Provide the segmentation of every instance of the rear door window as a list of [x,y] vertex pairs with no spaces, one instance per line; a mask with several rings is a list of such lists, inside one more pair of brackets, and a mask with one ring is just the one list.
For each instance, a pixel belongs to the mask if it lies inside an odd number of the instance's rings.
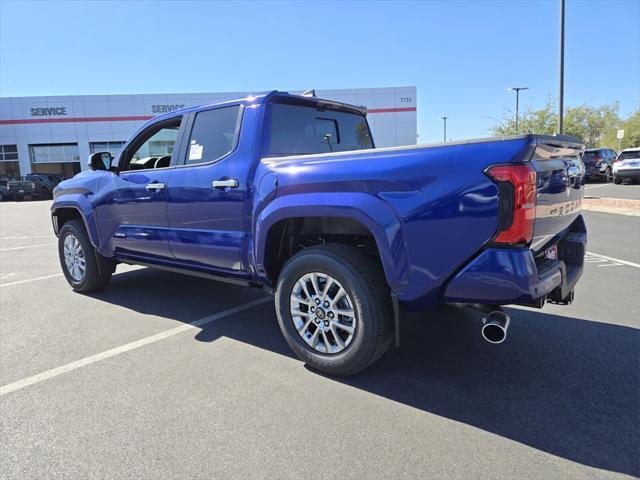
[[269,153],[273,155],[294,155],[324,153],[365,149],[373,148],[373,143],[368,125],[365,116],[360,114],[337,110],[333,110],[311,106],[275,103],[271,105],[271,127]]
[[235,148],[239,128],[240,114],[240,105],[198,112],[195,117],[187,149],[185,164],[189,165],[212,162],[218,160],[227,155]]

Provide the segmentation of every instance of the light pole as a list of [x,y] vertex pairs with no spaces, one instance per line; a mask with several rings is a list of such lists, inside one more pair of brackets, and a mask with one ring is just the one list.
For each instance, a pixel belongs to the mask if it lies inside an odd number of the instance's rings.
[[519,92],[523,90],[527,90],[530,88],[528,87],[511,87],[506,90],[511,91],[515,91],[516,93],[516,101],[515,122],[515,128],[517,134],[519,132],[518,128],[519,120]]
[[450,117],[446,116],[442,116],[441,118],[443,119],[444,124],[443,141],[446,142],[446,137],[447,119]]
[[560,0],[560,64],[559,87],[559,104],[558,127],[558,134],[563,135],[563,116],[564,94],[564,37],[565,15],[565,0]]

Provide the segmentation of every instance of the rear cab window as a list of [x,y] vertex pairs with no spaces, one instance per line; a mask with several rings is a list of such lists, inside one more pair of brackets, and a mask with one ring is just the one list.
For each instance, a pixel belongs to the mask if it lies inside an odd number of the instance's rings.
[[621,152],[618,158],[618,160],[619,160],[640,159],[640,150],[635,150],[637,151],[625,151]]
[[285,103],[277,103],[270,104],[270,121],[271,127],[267,156],[274,156],[315,154],[367,149],[374,148],[372,137],[365,115],[355,111],[317,104],[311,102],[307,104],[297,102]]

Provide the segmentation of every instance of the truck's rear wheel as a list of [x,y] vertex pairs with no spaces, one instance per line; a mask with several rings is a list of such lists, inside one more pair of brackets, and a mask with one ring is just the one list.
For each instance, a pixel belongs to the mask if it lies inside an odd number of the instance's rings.
[[300,359],[312,367],[327,373],[339,375],[353,374],[364,369],[380,357],[390,345],[391,335],[391,308],[389,291],[381,268],[368,256],[354,247],[337,244],[329,244],[306,249],[292,257],[285,266],[279,278],[276,293],[276,307],[279,325],[288,344]]
[[59,257],[64,276],[74,290],[80,292],[88,292],[104,288],[110,281],[113,271],[113,262],[99,254],[91,244],[83,224],[80,220],[72,220],[64,224],[59,234],[58,243]]

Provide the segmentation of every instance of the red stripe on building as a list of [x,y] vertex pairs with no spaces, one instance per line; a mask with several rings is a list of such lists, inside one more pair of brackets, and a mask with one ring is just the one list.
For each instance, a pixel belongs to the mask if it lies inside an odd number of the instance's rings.
[[373,109],[369,109],[368,108],[367,113],[388,113],[409,112],[416,111],[416,107],[402,107],[400,108],[389,108]]
[[[153,116],[114,116],[112,117],[71,117],[49,118],[18,119],[12,120],[0,120],[0,125],[32,124],[47,123],[76,123],[99,122],[134,121],[145,121],[154,118]],[[390,108],[370,109],[366,112],[372,114],[381,113],[390,113],[409,112],[416,111],[416,107],[402,107],[400,108]]]
[[0,120],[0,125],[13,124],[26,124],[49,123],[76,123],[99,122],[122,121],[140,121],[152,119],[153,116],[118,116],[114,117],[71,117],[49,118],[20,119],[12,120]]

